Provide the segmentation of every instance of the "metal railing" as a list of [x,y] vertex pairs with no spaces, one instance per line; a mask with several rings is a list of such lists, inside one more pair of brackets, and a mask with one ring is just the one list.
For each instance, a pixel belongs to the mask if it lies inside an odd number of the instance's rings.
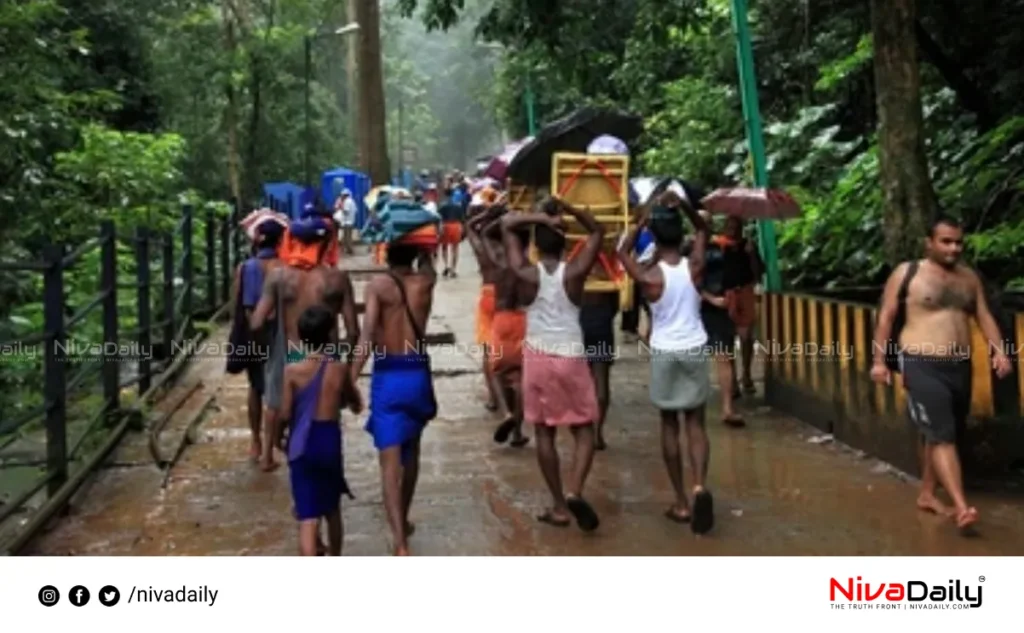
[[[42,331],[0,340],[0,349],[13,350],[32,362],[29,373],[37,373],[42,385],[40,401],[19,411],[0,410],[0,493],[8,493],[0,501],[0,552],[17,552],[40,527],[63,508],[90,473],[98,467],[130,428],[141,429],[145,405],[174,378],[203,332],[196,324],[223,314],[230,297],[234,270],[243,258],[238,204],[232,204],[230,214],[198,213],[187,204],[174,231],[161,233],[140,227],[130,235],[119,235],[113,221],[101,222],[97,236],[70,250],[63,244],[46,244],[40,261],[0,263],[0,271],[29,276],[42,275]],[[67,283],[73,278],[78,286],[89,285],[91,272],[84,267],[97,259],[99,264],[97,290],[84,297]],[[23,520],[13,530],[9,524],[12,518]],[[35,364],[41,350],[41,367]]]

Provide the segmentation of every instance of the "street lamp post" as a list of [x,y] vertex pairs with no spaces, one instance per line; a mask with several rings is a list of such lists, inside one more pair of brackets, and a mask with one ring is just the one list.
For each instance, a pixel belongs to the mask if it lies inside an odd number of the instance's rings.
[[360,27],[358,23],[352,22],[333,31],[308,33],[304,37],[304,125],[305,129],[304,152],[305,184],[312,187],[312,176],[311,157],[312,143],[311,118],[311,94],[312,52],[312,43],[314,39],[335,35],[343,36],[357,32]]
[[536,132],[535,103],[535,96],[532,85],[531,74],[528,69],[526,74],[525,97],[525,103],[527,112],[528,130],[529,137],[535,136]]

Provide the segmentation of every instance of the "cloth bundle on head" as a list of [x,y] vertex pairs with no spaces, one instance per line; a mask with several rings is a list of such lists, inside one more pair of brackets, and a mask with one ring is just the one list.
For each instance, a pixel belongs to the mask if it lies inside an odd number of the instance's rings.
[[292,222],[288,228],[279,250],[279,257],[287,265],[307,270],[320,264],[336,266],[340,258],[337,228],[332,218],[313,215]]
[[377,212],[376,223],[364,237],[372,243],[399,243],[427,247],[436,247],[440,233],[438,227],[440,216],[420,204],[410,200],[392,198]]

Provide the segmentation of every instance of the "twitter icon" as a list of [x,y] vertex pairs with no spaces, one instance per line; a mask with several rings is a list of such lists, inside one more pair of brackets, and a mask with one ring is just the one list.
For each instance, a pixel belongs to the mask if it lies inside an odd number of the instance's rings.
[[104,606],[111,607],[119,603],[120,595],[119,590],[115,587],[111,585],[108,585],[103,587],[99,593],[99,600]]

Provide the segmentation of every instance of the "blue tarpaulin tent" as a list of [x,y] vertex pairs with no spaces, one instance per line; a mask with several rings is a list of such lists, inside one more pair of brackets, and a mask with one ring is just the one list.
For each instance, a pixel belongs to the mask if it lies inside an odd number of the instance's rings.
[[335,201],[343,189],[347,188],[351,191],[358,208],[356,223],[356,227],[362,227],[366,221],[367,211],[364,200],[371,188],[371,181],[367,175],[344,167],[338,167],[322,173],[321,184],[321,197],[329,209],[333,209]]
[[264,183],[263,187],[266,205],[286,213],[292,218],[300,217],[301,210],[305,202],[305,192],[301,186],[288,182],[279,182],[275,183]]

